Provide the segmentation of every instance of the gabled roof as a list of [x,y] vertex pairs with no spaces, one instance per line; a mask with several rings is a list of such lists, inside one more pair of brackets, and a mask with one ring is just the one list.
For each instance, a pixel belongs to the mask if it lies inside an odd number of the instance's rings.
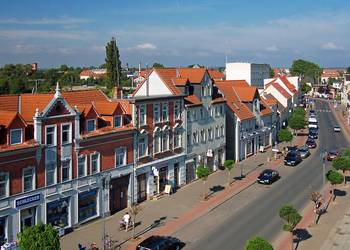
[[62,92],[62,95],[73,109],[74,105],[83,104],[100,101],[108,101],[108,99],[101,90],[93,89],[91,90],[86,90],[74,91]]
[[208,72],[211,78],[215,80],[217,79],[222,80],[226,77],[225,76],[222,72],[216,70],[210,69],[208,69]]
[[271,87],[269,86],[273,87],[279,92],[287,99],[290,99],[292,97],[278,82],[274,82],[272,83],[267,87]]
[[132,113],[132,105],[129,100],[125,99],[121,99],[119,100],[115,100],[120,103],[124,110],[126,114],[127,114],[131,115]]
[[189,82],[188,78],[177,78],[174,80],[174,84],[177,86],[184,86],[189,83]]
[[19,111],[19,96],[21,95],[1,95],[0,102],[0,110],[7,111],[11,111],[15,112]]
[[26,124],[24,120],[21,115],[17,112],[8,111],[4,111],[0,110],[0,127],[1,125],[4,126],[6,128],[10,126],[12,122],[16,119],[16,117],[20,118],[20,119],[26,127]]
[[202,103],[198,98],[198,97],[194,95],[190,95],[186,97],[185,98],[185,105],[188,106],[198,106],[202,105]]
[[117,102],[101,101],[93,102],[96,109],[100,115],[113,115],[118,107],[119,107],[124,111],[120,104]]
[[20,105],[21,107],[20,112],[22,116],[26,122],[33,122],[33,118],[35,114],[37,108],[42,112],[47,106],[54,97],[54,93],[49,93],[51,94],[21,94],[21,101]]
[[274,95],[269,94],[261,96],[265,99],[265,102],[269,105],[277,105],[278,103],[277,99],[272,96]]
[[298,92],[294,85],[290,83],[287,77],[288,76],[283,75],[279,75],[279,76],[275,78],[270,82],[265,85],[265,89],[266,88],[276,82],[277,82],[278,79],[280,79],[282,83],[279,84],[284,84],[293,95]]
[[240,100],[244,102],[251,102],[253,101],[255,97],[259,96],[259,95],[258,91],[256,87],[252,87],[248,86],[250,87],[234,87],[234,88],[236,92],[239,97]]
[[261,102],[261,104],[263,107],[264,108],[260,109],[260,114],[263,116],[268,115],[272,113],[273,113],[272,109],[271,109],[266,101],[262,98],[260,98]]
[[192,83],[201,83],[207,70],[204,68],[179,68],[178,71],[179,75],[177,76],[181,78],[186,78]]
[[91,71],[93,70],[85,69],[80,72],[80,76],[94,77],[94,73]]
[[77,111],[79,111],[85,118],[92,110],[97,116],[101,116],[100,115],[92,103],[88,103],[86,104],[82,104],[76,105],[77,107]]
[[155,71],[166,85],[168,88],[174,95],[181,94],[181,92],[175,85],[173,81],[174,78],[176,78],[176,69],[174,68],[154,68],[153,70]]

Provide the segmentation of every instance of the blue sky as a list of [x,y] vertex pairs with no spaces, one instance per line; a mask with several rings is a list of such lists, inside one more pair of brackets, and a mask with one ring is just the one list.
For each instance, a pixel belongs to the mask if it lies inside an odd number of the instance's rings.
[[295,0],[291,1],[259,0],[194,0],[92,1],[52,1],[26,1],[13,0],[1,2],[0,7],[0,66],[9,63],[25,63],[38,62],[40,67],[50,67],[65,64],[76,66],[101,65],[104,61],[104,46],[112,36],[116,36],[123,64],[136,65],[141,61],[143,65],[159,62],[169,66],[184,66],[197,63],[209,66],[224,66],[226,55],[229,61],[245,61],[263,63],[269,63],[274,66],[290,66],[293,60],[300,58],[313,61],[324,67],[350,65],[350,1],[340,0]]

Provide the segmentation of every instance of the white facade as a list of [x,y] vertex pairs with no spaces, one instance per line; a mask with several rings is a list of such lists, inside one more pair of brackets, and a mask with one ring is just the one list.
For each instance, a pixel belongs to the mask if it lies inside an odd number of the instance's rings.
[[269,77],[270,67],[268,64],[264,64],[246,63],[234,62],[236,63],[226,63],[226,80],[245,80],[252,86],[254,86],[258,88],[263,88],[264,86],[264,79],[265,79]]
[[147,96],[147,94],[150,96],[168,95],[172,95],[172,93],[166,85],[159,76],[156,71],[152,71],[152,72],[149,76],[148,80],[145,80],[145,81],[138,90],[135,95],[136,96]]

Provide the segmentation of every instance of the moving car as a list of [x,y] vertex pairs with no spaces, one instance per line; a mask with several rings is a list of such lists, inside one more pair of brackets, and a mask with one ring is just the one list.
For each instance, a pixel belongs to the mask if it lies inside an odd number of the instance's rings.
[[341,132],[341,130],[340,126],[336,125],[335,127],[334,125],[334,132]]
[[332,151],[329,151],[327,155],[327,159],[328,161],[332,161],[338,157],[339,155],[338,151],[334,150],[330,150]]
[[309,131],[308,138],[313,139],[317,139],[318,138],[318,134],[314,131]]
[[291,166],[295,166],[301,162],[302,160],[300,153],[297,151],[289,151],[286,156],[284,160],[284,164],[287,165]]
[[139,244],[136,248],[136,250],[178,250],[181,248],[181,244],[182,244],[180,240],[169,236],[150,236]]
[[280,177],[278,171],[270,169],[266,169],[262,171],[257,179],[258,183],[265,184],[271,184],[275,181],[277,181]]
[[312,148],[316,148],[317,146],[317,145],[314,139],[309,139],[311,138],[307,139],[307,140],[305,144],[307,147]]
[[306,158],[309,156],[310,156],[310,151],[308,147],[306,146],[302,146],[302,147],[298,149],[298,151],[300,154],[301,158],[305,159]]

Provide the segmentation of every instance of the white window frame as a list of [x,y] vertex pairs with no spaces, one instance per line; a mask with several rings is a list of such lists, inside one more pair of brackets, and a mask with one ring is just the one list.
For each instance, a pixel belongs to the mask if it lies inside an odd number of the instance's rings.
[[[23,129],[21,128],[17,129],[10,129],[10,145],[15,145],[22,144],[23,142]],[[12,143],[12,133],[17,131],[20,131],[21,132],[20,141],[21,142]]]
[[[86,155],[79,155],[77,161],[77,178],[81,178],[86,176],[87,174],[87,159]],[[79,175],[79,160],[81,159],[84,158],[84,170],[83,168],[84,172],[83,175]]]
[[[162,121],[165,122],[169,121],[169,104],[167,102],[163,102],[162,105]],[[164,111],[166,111],[166,119],[164,119]]]
[[[160,123],[161,119],[160,105],[159,103],[155,103],[153,106],[153,120],[154,124]],[[156,113],[158,113],[158,119],[156,119]],[[157,112],[155,111],[158,110]]]
[[[101,163],[100,158],[100,154],[99,152],[95,152],[91,154],[90,155],[90,173],[92,174],[99,173],[100,171],[100,167]],[[97,154],[97,169],[94,173],[92,168],[93,166],[93,156],[96,156]]]
[[[169,140],[170,134],[168,130],[164,130],[166,131],[163,131],[162,136],[162,140],[161,138],[162,144],[162,152],[169,151],[170,149],[170,138]],[[166,146],[167,146],[165,149],[164,144],[164,139],[166,139]]]
[[219,126],[216,126],[215,129],[215,137],[218,138],[220,137],[220,130]]
[[[181,148],[182,146],[182,133],[180,129],[175,129],[174,133],[173,134],[173,145],[174,149],[177,148]],[[175,144],[176,140],[178,140],[178,145]]]
[[[119,128],[123,126],[123,124],[122,115],[117,115],[113,117],[113,127],[115,128]],[[120,125],[117,126],[116,121],[118,117],[120,120]]]
[[174,120],[178,120],[181,119],[181,102],[179,101],[175,101],[174,104]]
[[220,127],[221,133],[220,131],[221,137],[224,137],[225,133],[225,130],[224,125],[221,125]]
[[[55,125],[49,125],[45,126],[45,145],[50,146],[56,146],[57,144],[57,126]],[[47,132],[49,128],[54,128],[53,133],[53,144],[48,144],[47,142],[48,134]]]
[[[36,188],[35,185],[35,181],[36,177],[35,172],[35,168],[31,166],[29,167],[23,168],[22,173],[22,191],[24,192],[28,192],[34,190]],[[25,171],[27,170],[31,170],[33,172],[31,172],[32,174],[30,175],[31,179],[31,189],[25,190],[25,183],[24,179],[27,177],[29,177],[29,175],[25,175]]]
[[5,176],[5,180],[1,181],[0,182],[0,183],[4,183],[5,185],[4,184],[5,188],[5,195],[1,197],[0,195],[0,199],[3,198],[8,197],[9,195],[9,173],[5,171],[1,171],[0,174],[0,176]]
[[[138,154],[138,158],[140,158],[144,157],[148,155],[148,139],[147,135],[141,135],[138,139],[138,148],[137,146]],[[145,140],[145,144],[144,153],[143,155],[140,155],[140,139],[144,139]]]
[[[63,145],[68,144],[72,142],[72,123],[62,123],[61,126],[61,144]],[[69,125],[68,137],[68,141],[67,142],[63,142],[63,126],[67,126],[65,125]]]
[[[46,186],[48,186],[55,185],[57,182],[57,166],[55,162],[51,162],[45,165],[45,182]],[[49,173],[53,172],[53,183],[48,184],[47,180],[49,179],[47,177]],[[53,167],[53,169],[51,169],[52,165]],[[50,167],[50,171],[48,168]]]
[[[96,119],[88,119],[86,122],[86,131],[88,132],[92,132],[96,130]],[[93,130],[89,130],[89,125],[88,127],[89,122],[90,122],[93,121],[94,123],[94,129]]]
[[[126,147],[119,147],[115,149],[115,166],[116,168],[125,166],[126,165],[127,149]],[[119,154],[118,150],[123,150],[122,159],[122,164],[117,165],[117,157],[119,161],[119,158],[120,154]]]
[[[144,104],[140,105],[139,106],[139,125],[142,126],[146,125],[147,121],[146,122],[147,118],[147,106]],[[141,117],[143,117],[143,122],[141,122]],[[141,111],[141,110],[143,110],[142,114]]]
[[208,127],[208,140],[211,140],[209,141],[213,140],[213,130],[211,126],[209,129]]
[[[162,151],[162,137],[160,132],[156,132],[155,134],[154,132],[153,141],[153,153],[156,154],[161,153]],[[158,139],[158,151],[154,150],[156,149],[155,144],[156,146],[156,142]]]
[[204,129],[202,129],[200,135],[201,133],[201,142],[205,143],[206,141],[206,130]]
[[[71,158],[68,158],[61,161],[61,182],[63,182],[68,181],[72,179],[72,162]],[[65,163],[68,162],[69,164],[68,174],[68,178],[67,180],[63,180],[63,163]]]

